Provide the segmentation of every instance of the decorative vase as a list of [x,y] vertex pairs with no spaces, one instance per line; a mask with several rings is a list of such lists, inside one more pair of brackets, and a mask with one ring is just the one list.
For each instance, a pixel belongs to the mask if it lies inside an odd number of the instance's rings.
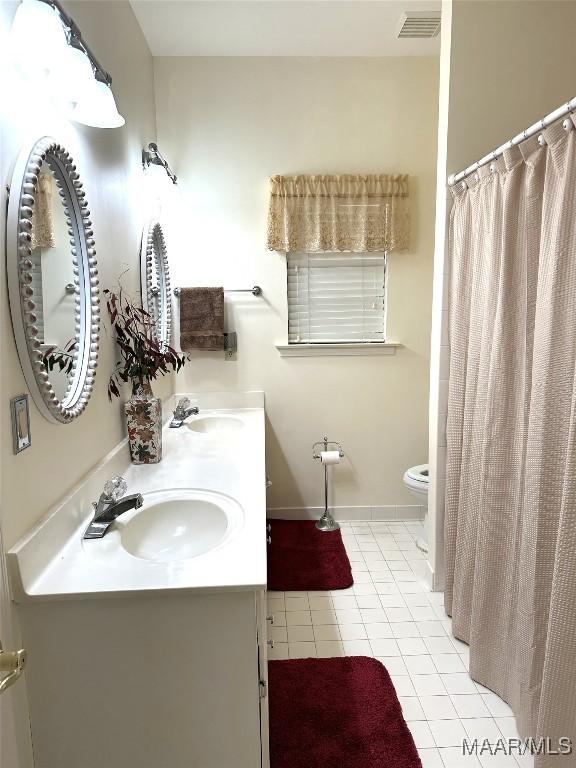
[[124,404],[132,464],[149,464],[161,462],[162,454],[162,407],[160,398],[154,396],[150,383],[145,381],[135,380],[132,386],[132,397]]

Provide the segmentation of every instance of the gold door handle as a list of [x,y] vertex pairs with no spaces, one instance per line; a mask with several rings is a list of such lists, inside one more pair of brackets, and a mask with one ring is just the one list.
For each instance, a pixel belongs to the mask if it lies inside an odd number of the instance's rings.
[[18,651],[5,651],[0,648],[0,673],[4,672],[8,673],[4,678],[0,680],[0,694],[8,688],[19,678],[24,670],[26,664],[27,654],[26,650],[22,649]]

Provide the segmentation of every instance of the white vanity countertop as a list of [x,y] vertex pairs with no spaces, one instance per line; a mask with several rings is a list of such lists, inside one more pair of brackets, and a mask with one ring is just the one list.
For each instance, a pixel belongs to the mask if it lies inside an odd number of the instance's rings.
[[[169,592],[174,590],[205,591],[251,590],[264,588],[266,584],[266,504],[264,395],[260,392],[187,395],[200,406],[200,417],[211,415],[228,415],[240,420],[243,427],[229,432],[203,433],[194,431],[185,425],[178,429],[163,428],[163,459],[158,465],[130,465],[127,443],[122,443],[68,496],[24,538],[9,551],[7,558],[13,597],[18,602],[90,598]],[[112,529],[101,539],[83,540],[83,532],[94,514],[90,503],[97,499],[106,480],[118,473],[128,482],[128,493],[143,493],[181,488],[212,491],[234,498],[243,508],[244,522],[231,537],[213,550],[187,560],[164,562],[147,560],[130,555],[118,545],[119,533]],[[164,415],[171,415],[171,403],[164,406]]]

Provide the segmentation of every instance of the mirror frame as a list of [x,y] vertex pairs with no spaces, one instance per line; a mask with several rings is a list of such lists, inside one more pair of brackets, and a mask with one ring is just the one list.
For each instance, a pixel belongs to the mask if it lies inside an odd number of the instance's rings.
[[[143,309],[155,318],[156,334],[158,341],[165,345],[169,345],[171,341],[172,321],[172,311],[171,290],[168,255],[162,228],[159,221],[153,219],[143,231],[141,245],[141,292]],[[160,317],[156,318],[154,312],[154,298],[160,292]],[[152,277],[155,269],[156,275],[156,287],[152,285]]]
[[[100,309],[99,282],[94,238],[86,195],[73,159],[65,147],[50,136],[44,136],[20,153],[13,172],[8,205],[6,248],[9,298],[13,329],[20,363],[28,388],[41,414],[52,423],[69,423],[82,414],[92,393],[98,358],[100,331]],[[74,274],[75,304],[75,331],[79,341],[66,395],[60,401],[51,384],[50,375],[44,362],[37,329],[31,270],[32,218],[41,167],[49,159],[58,168],[59,176],[54,174],[67,223]]]

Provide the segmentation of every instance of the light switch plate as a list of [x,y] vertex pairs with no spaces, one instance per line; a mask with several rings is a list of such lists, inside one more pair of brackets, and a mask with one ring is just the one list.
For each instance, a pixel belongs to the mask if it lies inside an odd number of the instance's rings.
[[16,455],[31,446],[31,439],[28,400],[28,394],[23,394],[13,397],[10,401],[13,441],[13,450]]

